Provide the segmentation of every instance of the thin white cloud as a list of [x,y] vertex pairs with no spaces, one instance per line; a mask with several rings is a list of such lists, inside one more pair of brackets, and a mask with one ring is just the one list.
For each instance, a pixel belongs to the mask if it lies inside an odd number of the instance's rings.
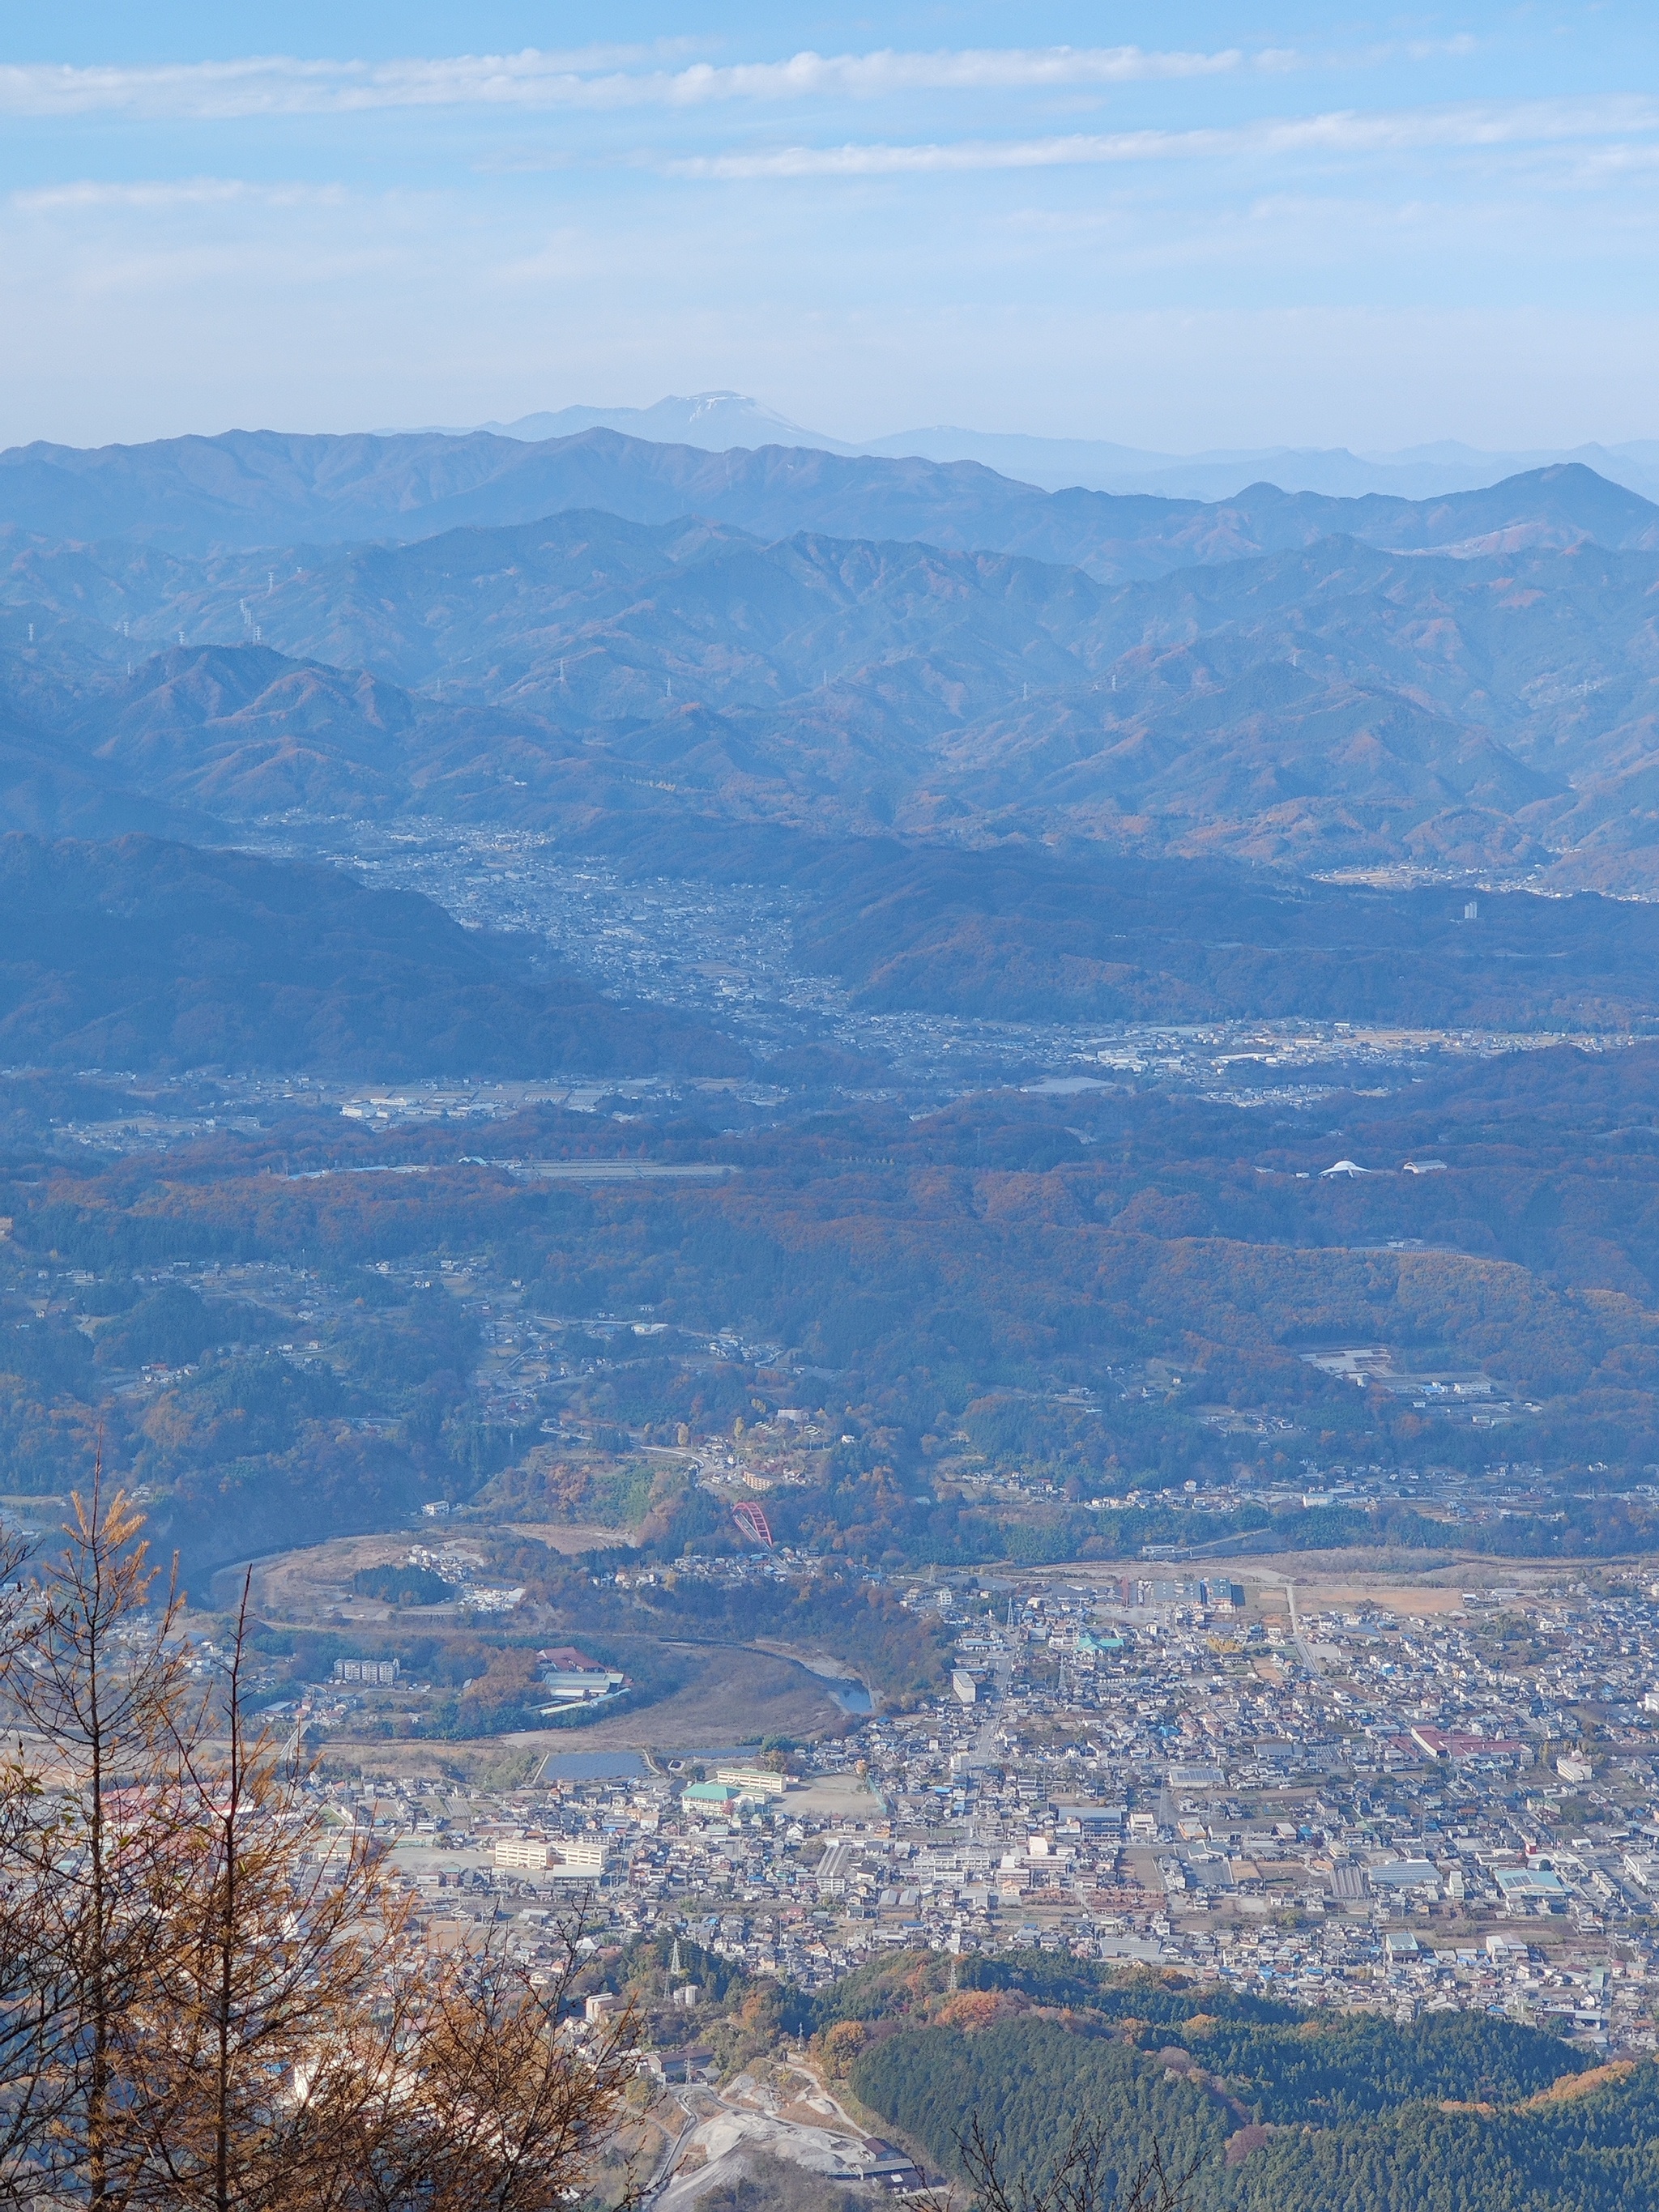
[[1470,58],[1479,51],[1478,41],[1466,32],[1445,39],[1379,41],[1358,48],[1262,48],[1251,56],[1253,66],[1261,71],[1282,73],[1317,69],[1376,68],[1401,60],[1418,63]]
[[107,210],[154,214],[245,205],[274,208],[340,204],[346,196],[342,186],[258,184],[234,179],[201,179],[114,183],[90,180],[17,191],[8,196],[7,205],[18,214],[70,215]]
[[884,51],[863,56],[821,57],[807,51],[784,63],[740,64],[724,68],[700,64],[678,73],[670,82],[676,105],[732,98],[881,97],[915,91],[1048,89],[1229,74],[1242,64],[1241,52],[1150,52],[1133,46],[1107,48],[989,49],[921,53]]
[[1659,101],[1623,96],[1601,100],[1522,101],[1365,113],[1350,110],[1227,128],[1054,136],[1035,139],[912,144],[852,143],[826,148],[804,146],[686,159],[666,164],[671,174],[734,180],[817,177],[848,178],[1056,167],[1149,161],[1314,154],[1341,155],[1483,149],[1607,138],[1659,131]]
[[830,148],[798,146],[759,152],[686,158],[666,164],[670,173],[682,177],[733,180],[830,177],[853,178],[1065,167],[1152,157],[1197,148],[1177,149],[1174,138],[1216,140],[1222,133],[1171,134],[1149,131],[1108,137],[1080,134],[1032,140],[903,145],[856,143]]
[[0,113],[40,118],[113,112],[146,119],[222,119],[407,108],[693,107],[719,102],[839,98],[874,99],[922,91],[1000,91],[1086,87],[1225,74],[1242,65],[1240,52],[1151,52],[1134,46],[875,52],[826,57],[807,51],[780,62],[640,68],[633,65],[662,58],[660,50],[588,48],[574,53],[527,49],[515,55],[410,58],[377,64],[274,56],[167,66],[64,66],[15,64],[0,67]]
[[111,113],[156,120],[215,120],[318,113],[339,113],[378,107],[497,103],[582,85],[593,73],[652,58],[641,49],[592,48],[579,52],[404,60],[384,64],[270,56],[168,65],[94,65],[9,64],[0,67],[0,113],[44,118]]
[[1645,144],[1642,145],[1613,145],[1597,149],[1583,155],[1577,165],[1577,174],[1586,181],[1596,181],[1617,177],[1626,173],[1649,172],[1659,165],[1659,146]]

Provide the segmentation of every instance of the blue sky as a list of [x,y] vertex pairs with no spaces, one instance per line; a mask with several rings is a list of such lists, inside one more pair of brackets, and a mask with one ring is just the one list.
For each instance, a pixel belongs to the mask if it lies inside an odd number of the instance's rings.
[[1352,13],[1286,0],[1239,5],[708,6],[470,4],[200,6],[0,9],[1,441],[131,439],[245,424],[317,430],[503,417],[574,402],[641,405],[672,392],[737,388],[811,426],[851,439],[934,422],[1102,438],[1175,451],[1281,442],[1390,448],[1449,436],[1497,447],[1659,436],[1659,10],[1617,0]]

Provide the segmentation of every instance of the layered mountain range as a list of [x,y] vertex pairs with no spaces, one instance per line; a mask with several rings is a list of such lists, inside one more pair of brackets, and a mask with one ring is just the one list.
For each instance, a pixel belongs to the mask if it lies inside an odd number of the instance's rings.
[[1224,504],[1035,489],[978,468],[774,449],[715,454],[592,431],[540,444],[477,435],[301,440],[256,434],[87,454],[33,447],[0,458],[6,565],[0,585],[0,827],[99,836],[128,829],[198,836],[270,815],[426,816],[585,834],[616,816],[784,824],[806,832],[1224,858],[1316,873],[1413,865],[1638,892],[1659,883],[1659,775],[1654,730],[1659,507],[1571,464],[1426,502],[1251,490]]
[[[1523,1472],[1527,1510],[1458,1525],[1493,1548],[1563,1564],[1652,1549],[1637,1474],[1659,1460],[1659,507],[1577,465],[1428,500],[1290,493],[1267,484],[1212,501],[1047,490],[969,465],[790,447],[715,453],[592,427],[544,441],[494,434],[300,439],[256,435],[0,456],[0,1117],[15,1306],[0,1380],[0,1472],[48,1496],[81,1480],[97,1426],[153,1488],[171,1541],[244,1558],[253,1544],[400,1523],[422,1499],[472,1496],[535,1438],[592,1437],[597,1481],[623,1464],[613,1446],[728,1437],[778,1399],[786,1361],[847,1409],[847,1441],[780,1497],[782,1540],[885,1564],[1076,1554],[1196,1541],[1170,1498],[1301,1467]],[[270,1262],[288,1298],[253,1333],[214,1285],[187,1367],[116,1400],[102,1391],[122,1361],[180,1356],[145,1337],[155,1277],[180,1259]],[[1308,1364],[1317,1346],[1390,1346],[1402,1377],[1482,1371],[1474,1399],[1359,1391]],[[301,1073],[400,1084],[443,1075],[501,1079],[501,1093],[438,1093],[372,1125]],[[528,1166],[583,1157],[737,1170],[582,1188]],[[1393,1506],[1294,1519],[1295,1542],[1407,1541]],[[711,1497],[647,1516],[663,1558],[702,1544],[724,1511]],[[1155,1510],[1084,1505],[1131,1485]]]
[[698,517],[772,539],[805,529],[840,537],[915,539],[949,549],[998,550],[1082,567],[1103,581],[1304,545],[1337,533],[1398,550],[1459,546],[1519,527],[1569,543],[1588,535],[1612,546],[1658,543],[1659,510],[1640,495],[1569,462],[1484,489],[1419,501],[1378,493],[1346,498],[1258,483],[1221,502],[1070,488],[1050,493],[973,462],[845,455],[784,445],[723,452],[632,438],[599,428],[536,443],[489,432],[310,437],[259,432],[87,450],[40,444],[0,452],[0,522],[57,539],[119,537],[183,553],[369,539],[404,543],[459,526],[491,527],[589,508],[647,523]]

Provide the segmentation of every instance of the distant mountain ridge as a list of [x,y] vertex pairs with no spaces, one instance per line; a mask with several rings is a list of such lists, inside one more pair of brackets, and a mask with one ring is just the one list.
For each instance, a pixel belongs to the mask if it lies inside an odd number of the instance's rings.
[[540,442],[601,427],[648,441],[685,444],[715,452],[771,445],[806,447],[845,455],[875,450],[806,429],[755,400],[733,392],[718,391],[683,398],[672,396],[647,408],[602,408],[576,405],[526,415],[509,422],[487,422],[473,428],[530,442]]
[[1659,498],[1659,441],[1637,441],[1611,447],[1600,444],[1508,453],[1480,451],[1453,442],[1395,453],[1360,453],[1344,448],[1275,447],[1179,456],[1153,453],[1100,441],[979,432],[943,426],[889,435],[856,447],[862,453],[972,461],[1053,491],[1072,487],[1214,501],[1232,499],[1250,484],[1267,481],[1288,492],[1307,491],[1333,496],[1360,496],[1375,492],[1416,501],[1487,487],[1509,477],[1567,463],[1580,465],[1648,498]]
[[1010,552],[1079,567],[1103,581],[1304,545],[1340,534],[1397,550],[1450,545],[1519,526],[1620,547],[1659,544],[1659,507],[1575,464],[1544,470],[1482,489],[1419,503],[1375,495],[1348,501],[1256,484],[1224,504],[1073,490],[1048,494],[971,463],[871,459],[786,447],[711,453],[592,429],[539,445],[494,436],[305,437],[260,431],[88,450],[38,445],[0,452],[0,524],[60,541],[122,537],[182,553],[372,539],[405,543],[459,526],[499,527],[587,507],[648,525],[694,517],[774,540],[807,529],[841,538],[914,540],[953,550]]
[[1105,440],[981,431],[946,424],[918,428],[852,442],[802,427],[751,398],[728,390],[666,398],[647,408],[572,406],[443,431],[458,437],[476,430],[537,442],[603,427],[640,439],[719,450],[775,445],[806,447],[841,454],[972,461],[1049,491],[1071,488],[1215,501],[1229,500],[1253,483],[1271,482],[1283,489],[1355,497],[1376,491],[1416,501],[1489,486],[1504,478],[1566,462],[1577,463],[1645,496],[1659,498],[1659,441],[1486,453],[1453,440],[1394,452],[1281,446],[1177,454],[1142,449]]

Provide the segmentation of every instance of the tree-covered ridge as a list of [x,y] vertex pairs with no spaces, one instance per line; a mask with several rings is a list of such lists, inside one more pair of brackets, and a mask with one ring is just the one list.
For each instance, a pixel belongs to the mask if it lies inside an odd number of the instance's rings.
[[0,838],[0,1053],[8,1062],[76,1067],[314,1069],[395,1077],[468,1071],[513,1076],[682,1066],[719,1073],[742,1068],[745,1056],[724,1039],[678,1017],[617,1006],[574,977],[461,926],[419,894],[369,888],[340,870],[129,836],[105,845],[16,836]]
[[866,1006],[1022,1020],[1185,1022],[1244,1018],[1398,1020],[1425,1024],[1620,1026],[1651,1009],[1651,951],[1659,921],[1648,909],[1596,896],[1545,900],[1522,893],[1482,896],[1474,929],[1444,887],[1380,890],[1176,860],[1107,857],[1073,847],[1056,857],[1016,845],[988,853],[869,840],[804,854],[791,879],[812,901],[800,925],[799,945],[806,963],[842,978]]
[[942,1989],[940,1961],[885,1961],[842,1984],[832,2002],[842,2024],[824,2032],[847,2057],[856,2096],[949,2172],[962,2170],[958,2140],[971,2113],[995,2139],[1011,2176],[1040,2182],[1074,2124],[1103,2128],[1110,2142],[1111,2185],[1133,2176],[1158,2145],[1172,2172],[1192,2172],[1184,2199],[1193,2212],[1603,2212],[1659,2204],[1659,2070],[1651,2063],[1606,2068],[1542,2031],[1508,2019],[1449,2012],[1405,2027],[1371,2012],[1334,2017],[1143,1975],[1113,1979],[1074,1961],[963,1960],[958,1991]]

